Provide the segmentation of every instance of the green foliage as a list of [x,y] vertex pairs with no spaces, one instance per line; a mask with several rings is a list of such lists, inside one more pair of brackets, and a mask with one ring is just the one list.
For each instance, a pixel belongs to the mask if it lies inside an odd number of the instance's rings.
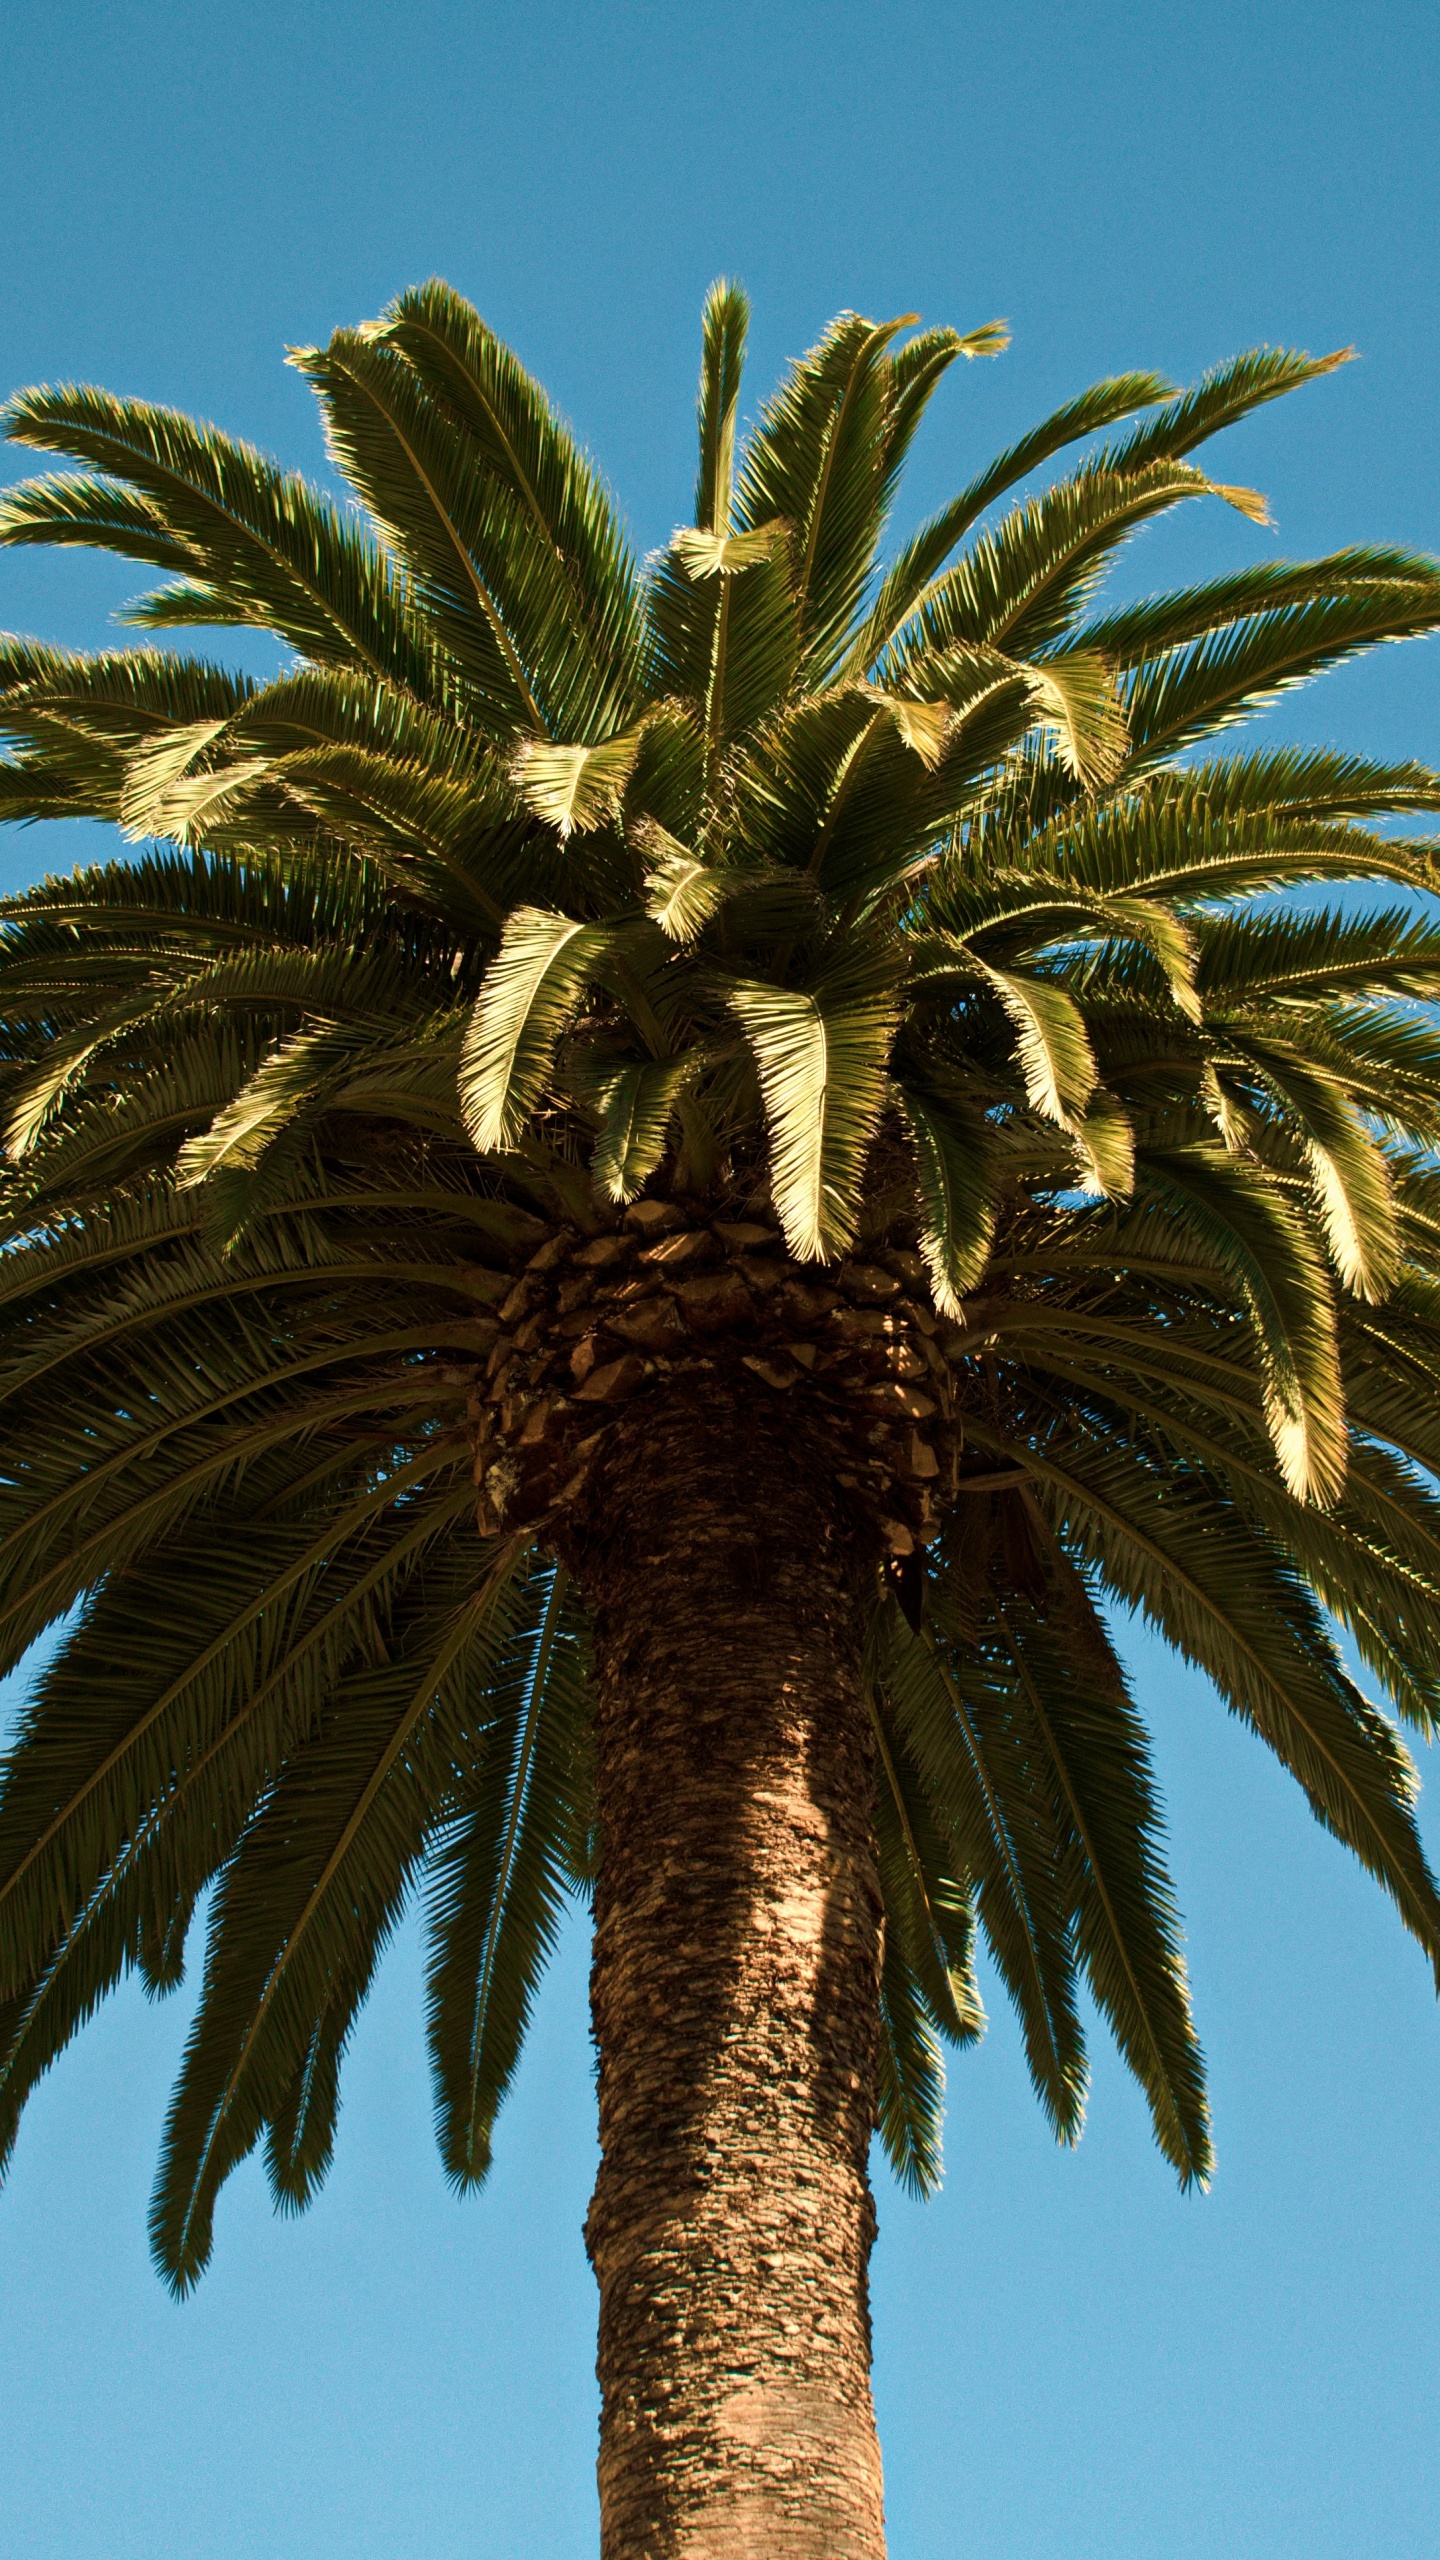
[[770,1141],[771,1177],[775,1205],[789,1248],[800,1261],[837,1257],[852,1240],[858,1220],[865,1170],[885,1099],[885,1065],[897,1028],[897,1009],[884,993],[822,986],[815,993],[737,981],[729,998],[754,1057]]
[[[1341,362],[1258,350],[1181,394],[1144,372],[1097,383],[1024,437],[888,559],[882,547],[904,460],[937,382],[1005,337],[840,315],[741,436],[746,297],[718,284],[704,313],[695,520],[639,571],[606,488],[543,393],[467,303],[434,282],[294,360],[317,393],[346,508],[212,428],[86,387],[22,392],[5,413],[14,440],[75,465],[7,492],[0,543],[98,544],[161,574],[129,614],[146,634],[230,624],[277,634],[293,663],[268,685],[154,644],[89,656],[0,641],[0,815],[108,820],[131,850],[0,906],[0,1101],[6,1253],[0,1265],[0,1662],[61,1626],[0,1788],[0,2154],[37,2079],[127,1969],[160,1995],[181,1979],[193,1914],[207,1902],[203,1991],[167,2135],[153,2222],[158,2261],[180,2288],[202,2269],[222,2179],[259,2143],[280,2205],[303,2205],[327,2169],[347,2036],[406,1902],[428,1914],[430,2042],[446,2171],[478,2182],[566,1895],[587,1891],[597,1856],[586,1618],[566,1575],[528,1543],[480,1538],[466,1410],[515,1261],[563,1219],[597,1228],[647,1185],[775,1213],[799,1262],[869,1249],[918,1257],[964,1424],[960,1483],[910,1622],[878,1587],[866,1655],[886,1913],[879,2127],[897,2173],[919,2191],[939,2178],[943,2051],[981,2031],[974,1951],[982,1938],[1019,2016],[1035,2090],[1060,2138],[1078,2137],[1086,2094],[1085,1992],[1147,2094],[1159,2144],[1183,2181],[1209,2173],[1205,2088],[1145,1733],[1104,1627],[1107,1604],[1141,1610],[1281,1760],[1440,1969],[1440,1906],[1413,1824],[1414,1773],[1395,1726],[1346,1669],[1335,1621],[1391,1706],[1427,1734],[1440,1723],[1440,958],[1433,841],[1396,830],[1440,808],[1440,778],[1326,749],[1206,753],[1206,741],[1356,650],[1440,627],[1440,569],[1400,549],[1266,563],[1107,612],[1099,589],[1130,535],[1191,498],[1265,507],[1190,459],[1220,429]],[[1048,490],[1031,475],[1074,446],[1081,458]]]

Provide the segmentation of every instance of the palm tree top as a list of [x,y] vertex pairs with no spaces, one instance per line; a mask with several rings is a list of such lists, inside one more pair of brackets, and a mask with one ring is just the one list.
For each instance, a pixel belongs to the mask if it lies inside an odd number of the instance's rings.
[[[1211,2164],[1203,2082],[1145,1737],[1100,1612],[1142,1608],[1279,1755],[1440,1962],[1440,1910],[1414,1825],[1412,1764],[1334,1643],[1333,1612],[1392,1702],[1428,1733],[1440,1698],[1437,1291],[1440,941],[1429,910],[1435,775],[1333,751],[1211,743],[1305,679],[1373,645],[1440,626],[1440,569],[1399,548],[1264,563],[1108,610],[1099,590],[1130,536],[1192,499],[1267,514],[1192,458],[1222,429],[1346,360],[1253,350],[1182,393],[1148,372],[1110,377],[1061,407],[895,549],[884,545],[910,442],[945,371],[1006,338],[841,314],[741,437],[745,295],[717,284],[705,309],[694,521],[640,565],[608,492],[539,388],[463,299],[434,281],[292,361],[317,392],[345,506],[210,426],[82,386],[21,392],[5,412],[12,439],[75,465],[7,492],[0,542],[100,545],[161,573],[126,617],[144,633],[254,626],[292,654],[264,683],[165,644],[86,655],[0,642],[0,815],[109,819],[135,850],[2,905],[7,1220],[0,1356],[10,1458],[0,1497],[0,1631],[6,1663],[72,1610],[0,1799],[0,2139],[53,2055],[127,1965],[168,1988],[198,1899],[213,1886],[205,1994],[177,2096],[155,2215],[158,2253],[180,2283],[199,2270],[222,2176],[263,2137],[278,2195],[303,2202],[330,2157],[340,2055],[380,1950],[409,1896],[430,1894],[432,2039],[445,2159],[462,2183],[480,2175],[561,1901],[594,1871],[586,1628],[575,1544],[615,1430],[667,1383],[727,1360],[825,1426],[885,1554],[867,1650],[887,1917],[883,2131],[902,2175],[938,2175],[939,2037],[977,2033],[976,1929],[1021,2012],[1032,2075],[1058,2132],[1078,2131],[1085,2083],[1082,1976],[1148,2093],[1163,2151],[1187,2180]],[[1015,494],[1075,446],[1084,458],[1038,495]]]

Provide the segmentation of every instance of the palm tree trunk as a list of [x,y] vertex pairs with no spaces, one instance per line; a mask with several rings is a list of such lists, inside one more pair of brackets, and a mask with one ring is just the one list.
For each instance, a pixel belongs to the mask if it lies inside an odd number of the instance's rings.
[[602,2560],[884,2560],[881,2475],[871,2398],[867,2266],[875,2222],[866,2165],[874,2113],[881,1909],[873,1842],[870,1736],[859,1676],[859,1600],[875,1562],[839,1510],[832,1454],[741,1370],[647,1398],[609,1458],[581,1562],[598,1648],[600,1859],[592,1985],[603,2158],[586,2233],[600,2288]]

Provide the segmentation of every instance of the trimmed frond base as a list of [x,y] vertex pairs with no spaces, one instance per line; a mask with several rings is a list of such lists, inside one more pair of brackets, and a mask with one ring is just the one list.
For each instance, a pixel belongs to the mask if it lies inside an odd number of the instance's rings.
[[605,1449],[623,1412],[628,1439],[653,1398],[671,1392],[701,1393],[720,1371],[751,1395],[790,1403],[797,1433],[811,1441],[864,1537],[880,1553],[905,1557],[933,1540],[956,1487],[959,1452],[955,1374],[938,1343],[936,1318],[920,1290],[920,1256],[896,1249],[822,1268],[793,1263],[773,1227],[749,1219],[698,1224],[680,1201],[648,1199],[632,1205],[617,1228],[588,1238],[560,1229],[529,1256],[499,1311],[496,1340],[469,1402],[481,1533],[527,1532],[568,1553],[589,1505],[604,1501]]

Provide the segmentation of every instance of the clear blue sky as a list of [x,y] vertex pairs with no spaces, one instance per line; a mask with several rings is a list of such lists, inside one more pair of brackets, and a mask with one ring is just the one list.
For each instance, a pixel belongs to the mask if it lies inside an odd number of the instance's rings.
[[[202,411],[301,464],[320,467],[308,392],[279,357],[437,269],[470,295],[550,385],[613,479],[647,547],[688,511],[698,302],[716,272],[740,273],[755,296],[755,390],[840,307],[1014,324],[1013,353],[946,386],[912,475],[908,509],[928,509],[1025,421],[1103,370],[1144,363],[1184,376],[1256,339],[1361,347],[1365,361],[1232,436],[1225,468],[1272,494],[1278,537],[1216,513],[1150,537],[1135,575],[1147,583],[1263,553],[1396,538],[1439,551],[1436,120],[1440,17],[1404,0],[983,0],[468,1],[9,2],[0,173],[0,383],[78,375]],[[1439,2541],[1440,2017],[1421,1961],[1380,1899],[1199,1683],[1138,1638],[1130,1652],[1156,1730],[1217,2112],[1221,2168],[1209,2198],[1178,2198],[1119,2070],[1102,2054],[1083,2147],[1058,2153],[1031,2102],[1008,2017],[953,2073],[946,2192],[925,2209],[882,2191],[875,2340],[895,2560],[1432,2560]],[[593,2161],[580,1930],[557,1962],[484,2198],[453,2202],[429,2141],[414,1945],[400,1944],[360,2025],[332,2180],[307,2220],[275,2221],[253,2164],[221,2206],[215,2267],[190,2303],[174,2306],[147,2266],[144,2202],[186,2001],[116,2000],[39,2095],[0,2206],[0,2553],[36,2560],[593,2560],[593,2291],[578,2237]],[[1278,728],[1440,763],[1440,649],[1432,642],[1336,675],[1284,709]],[[134,579],[119,565],[0,558],[0,624],[92,645]],[[41,831],[0,844],[0,879],[15,885],[76,848]]]

